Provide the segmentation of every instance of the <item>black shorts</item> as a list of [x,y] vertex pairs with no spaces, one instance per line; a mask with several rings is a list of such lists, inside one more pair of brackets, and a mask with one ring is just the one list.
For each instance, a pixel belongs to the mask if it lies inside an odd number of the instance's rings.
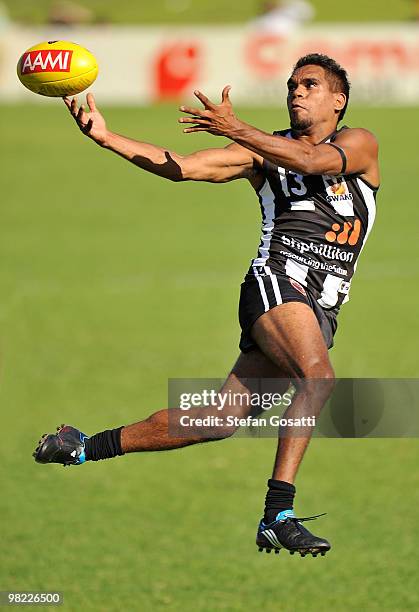
[[278,305],[290,302],[301,302],[307,304],[314,311],[328,349],[333,346],[333,338],[337,328],[336,310],[326,310],[322,308],[308,290],[295,280],[283,275],[267,274],[256,276],[247,274],[241,288],[239,307],[239,319],[242,332],[239,347],[242,352],[248,352],[258,346],[251,336],[251,329],[256,320],[264,313]]

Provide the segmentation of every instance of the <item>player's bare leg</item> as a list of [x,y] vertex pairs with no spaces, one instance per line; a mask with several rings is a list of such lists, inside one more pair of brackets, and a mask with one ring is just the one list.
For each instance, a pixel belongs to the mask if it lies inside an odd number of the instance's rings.
[[[260,348],[278,368],[282,372],[295,381],[297,390],[291,405],[283,416],[297,418],[313,416],[317,418],[333,387],[334,373],[328,357],[327,349],[317,320],[313,312],[307,305],[295,301],[273,308],[258,319],[252,329],[252,336]],[[301,525],[301,521],[296,520],[292,511],[295,488],[293,484],[313,431],[312,427],[299,428],[297,433],[295,428],[290,427],[281,429],[272,477],[268,484],[269,488],[266,500],[265,516],[258,530],[257,544],[269,552],[274,549],[277,553],[282,545],[292,552],[299,551],[303,557],[309,551],[315,556],[319,553],[325,554],[330,547],[328,542],[313,535]]]
[[[237,428],[232,426],[226,426],[218,427],[212,431],[206,427],[202,436],[198,430],[195,435],[181,436],[177,437],[169,427],[169,418],[175,424],[185,412],[177,408],[159,411],[153,414],[145,420],[123,428],[121,434],[121,445],[124,453],[136,452],[169,450],[231,436]],[[220,390],[220,394],[239,394],[248,396],[259,391],[258,380],[265,378],[281,378],[281,374],[277,367],[264,355],[259,351],[253,351],[246,354],[241,354],[231,372]],[[249,402],[231,404],[223,408],[223,414],[241,418],[247,417],[252,409]],[[188,417],[220,416],[217,406],[206,408],[188,409]],[[286,391],[289,386],[289,382],[281,379],[280,386],[276,388],[278,393]],[[189,431],[193,431],[192,427]]]
[[[58,434],[43,435],[34,454],[36,461],[43,463],[61,463],[65,465],[76,465],[89,460],[97,460],[109,458],[126,453],[171,450],[191,445],[229,437],[234,433],[237,427],[229,425],[213,428],[188,428],[188,435],[176,435],[176,425],[179,421],[179,417],[186,413],[179,408],[172,408],[158,411],[142,421],[123,427],[98,433],[89,438],[78,430],[69,426],[58,427]],[[281,380],[276,388],[276,392],[285,392],[289,386],[289,381],[281,379],[281,372],[261,351],[253,351],[245,354],[241,354],[221,389],[221,393],[236,393],[248,398],[259,390],[258,380],[266,378]],[[223,413],[240,418],[247,417],[254,409],[248,400],[223,406]],[[220,416],[216,406],[189,409],[188,417]],[[173,423],[173,432],[170,428],[169,422]]]

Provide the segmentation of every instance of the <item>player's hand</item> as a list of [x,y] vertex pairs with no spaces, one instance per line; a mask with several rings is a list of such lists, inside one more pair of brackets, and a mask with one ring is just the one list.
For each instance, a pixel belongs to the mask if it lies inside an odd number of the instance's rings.
[[83,104],[78,107],[76,96],[71,99],[67,97],[63,98],[65,104],[82,132],[97,143],[103,147],[106,143],[108,133],[105,120],[99,111],[97,110],[93,94],[89,93],[86,98],[89,111],[87,113]]
[[194,94],[200,101],[203,105],[205,109],[199,109],[185,106],[181,106],[179,110],[191,116],[179,118],[179,123],[184,123],[195,124],[191,127],[187,127],[182,131],[186,133],[201,132],[205,131],[214,135],[230,137],[240,122],[235,115],[233,109],[229,96],[231,86],[225,86],[222,92],[222,99],[221,104],[214,104],[201,91],[195,91]]

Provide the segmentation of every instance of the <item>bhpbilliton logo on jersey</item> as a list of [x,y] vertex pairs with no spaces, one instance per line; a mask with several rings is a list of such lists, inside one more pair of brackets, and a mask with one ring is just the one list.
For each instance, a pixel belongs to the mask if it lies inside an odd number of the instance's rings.
[[71,63],[73,51],[69,50],[41,50],[28,52],[23,55],[21,63],[21,74],[27,74],[43,72],[69,72],[71,67]]

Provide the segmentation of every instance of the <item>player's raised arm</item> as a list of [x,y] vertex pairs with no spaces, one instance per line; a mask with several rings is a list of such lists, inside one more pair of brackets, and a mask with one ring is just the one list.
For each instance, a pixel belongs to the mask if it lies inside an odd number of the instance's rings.
[[87,94],[88,112],[82,104],[79,108],[76,99],[65,98],[64,102],[82,132],[102,147],[111,150],[144,170],[173,181],[183,181],[187,180],[217,182],[225,182],[240,178],[252,178],[263,160],[258,155],[246,148],[234,143],[224,148],[215,148],[201,151],[188,155],[181,155],[162,147],[128,138],[109,131],[103,117],[97,108],[92,94]]
[[309,74],[293,74],[288,82],[289,92],[287,101],[294,137],[290,138],[282,136],[272,135],[242,121],[235,114],[229,97],[230,85],[223,89],[221,103],[217,104],[208,99],[201,91],[195,91],[196,96],[202,104],[203,108],[181,106],[179,110],[191,116],[179,118],[179,122],[185,124],[194,124],[183,129],[184,133],[207,132],[214,135],[226,137],[277,165],[300,174],[318,174],[337,175],[346,173],[363,175],[375,185],[379,183],[377,158],[378,148],[377,141],[370,131],[362,129],[343,129],[331,144],[324,143],[331,134],[335,134],[338,121],[346,106],[347,98],[344,93],[330,85],[328,78],[323,69],[314,67]]

